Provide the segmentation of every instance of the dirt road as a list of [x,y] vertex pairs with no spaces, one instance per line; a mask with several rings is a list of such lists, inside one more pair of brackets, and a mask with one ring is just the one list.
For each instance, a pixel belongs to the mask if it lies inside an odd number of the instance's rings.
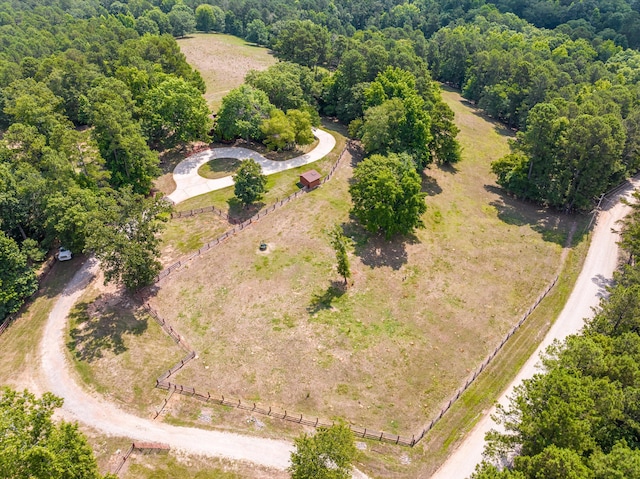
[[[593,316],[592,308],[596,307],[605,293],[605,287],[610,281],[618,262],[618,235],[611,230],[620,228],[617,222],[628,213],[629,207],[618,201],[623,196],[629,198],[633,189],[640,186],[640,179],[636,178],[624,189],[604,202],[596,225],[593,232],[592,241],[584,265],[570,297],[560,315],[543,341],[499,399],[500,404],[506,405],[514,387],[525,379],[532,377],[537,370],[539,354],[556,339],[560,340],[579,331],[584,324],[584,319]],[[451,479],[465,478],[472,474],[476,465],[481,461],[485,443],[484,439],[486,432],[497,427],[490,416],[496,411],[493,407],[468,435],[462,443],[432,477],[432,479]]]
[[[64,400],[64,405],[57,413],[67,421],[76,421],[90,426],[107,435],[127,437],[136,440],[165,443],[178,450],[191,454],[245,461],[282,470],[287,469],[293,445],[289,442],[230,433],[167,425],[131,415],[119,409],[115,405],[87,392],[76,382],[65,353],[67,318],[71,309],[95,275],[98,269],[96,260],[90,259],[78,271],[63,292],[50,313],[39,349],[39,371],[38,390],[50,391]],[[354,469],[353,479],[369,479],[364,473]]]
[[77,421],[93,427],[108,435],[123,436],[138,440],[161,442],[191,454],[196,454],[248,461],[269,467],[284,469],[288,466],[292,445],[287,442],[200,429],[174,426],[158,423],[131,415],[120,410],[112,404],[90,394],[79,386],[75,381],[65,354],[66,320],[71,309],[95,274],[98,266],[94,260],[89,260],[76,274],[64,291],[49,315],[40,349],[41,383],[45,389],[65,399],[60,415],[69,421]]

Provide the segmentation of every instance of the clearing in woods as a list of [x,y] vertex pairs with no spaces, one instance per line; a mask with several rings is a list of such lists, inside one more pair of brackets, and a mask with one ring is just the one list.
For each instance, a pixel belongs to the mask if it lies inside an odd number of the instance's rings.
[[[315,417],[328,418],[344,417],[356,425],[406,435],[418,432],[509,329],[556,273],[561,250],[570,226],[568,218],[516,202],[500,192],[489,170],[489,162],[507,152],[509,131],[486,119],[463,102],[459,95],[445,90],[444,97],[455,110],[465,152],[461,163],[453,168],[430,168],[423,178],[429,208],[424,218],[427,228],[410,237],[389,242],[368,235],[349,219],[348,185],[353,166],[345,161],[331,182],[276,212],[162,281],[151,304],[187,337],[200,356],[176,376],[176,382]],[[353,282],[346,291],[341,288],[326,230],[338,222],[356,242],[352,258]],[[200,404],[183,405],[183,413],[197,417]],[[262,240],[269,244],[266,253],[257,248]],[[224,412],[216,418],[224,422]]]
[[[329,183],[267,217],[162,281],[151,303],[192,345],[200,356],[174,377],[176,382],[294,412],[329,419],[343,417],[354,424],[404,435],[418,433],[554,276],[572,219],[514,201],[497,189],[488,164],[508,151],[509,131],[473,110],[456,92],[444,90],[443,97],[454,110],[464,151],[462,161],[453,168],[430,167],[423,177],[423,190],[428,193],[424,231],[389,242],[369,236],[349,219],[350,198],[347,190],[353,167],[348,156]],[[301,430],[296,426],[258,417],[247,420],[247,414],[228,408],[212,407],[175,395],[162,418],[168,422],[248,431],[267,436],[296,436]],[[210,73],[222,65],[238,69],[228,46],[233,42],[273,62],[266,52],[224,35],[198,35],[179,42],[190,63],[204,74],[210,94],[238,86],[246,71],[239,72],[234,84],[221,85]],[[213,214],[171,220],[162,251],[172,260],[217,236],[226,226]],[[154,332],[151,345],[145,343],[156,325],[136,312],[129,314],[122,337],[127,351],[142,348],[145,377],[151,377],[181,352],[176,348],[163,357],[164,340]],[[85,381],[105,391],[115,387],[111,378],[92,371],[108,364],[109,376],[132,375],[131,358],[115,349],[98,360],[88,361],[78,349],[79,336],[69,343],[76,356],[75,364]],[[414,477],[426,452],[420,447],[405,451],[413,463],[410,467],[391,446],[375,445],[377,452],[391,452],[390,456],[366,454],[371,472],[386,477]],[[356,243],[352,258],[353,281],[347,290],[342,289],[326,231],[337,222]],[[118,398],[125,409],[142,411],[152,407],[137,390],[147,385],[134,384]],[[89,304],[76,310],[76,326],[101,321]],[[226,203],[230,192],[192,199],[193,207]],[[277,182],[283,193],[295,188],[297,178],[287,171]],[[117,300],[105,302],[102,310],[113,317],[125,313]],[[335,160],[345,141],[337,130],[338,146],[321,170]],[[216,53],[203,49],[223,39]],[[269,245],[266,253],[257,249],[262,240]],[[96,341],[103,341],[102,328],[96,328]],[[160,403],[159,391],[150,394]]]
[[216,112],[220,106],[222,98],[232,89],[242,84],[245,76],[250,70],[264,70],[276,62],[269,50],[248,43],[244,40],[230,35],[197,33],[186,38],[177,40],[181,50],[185,55],[191,66],[199,71],[205,81],[206,89],[205,98],[212,109]]

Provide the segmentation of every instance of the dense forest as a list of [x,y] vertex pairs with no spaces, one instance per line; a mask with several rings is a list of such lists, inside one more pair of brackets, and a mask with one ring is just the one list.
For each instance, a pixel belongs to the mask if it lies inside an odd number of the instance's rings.
[[[198,140],[252,138],[278,149],[309,142],[309,129],[323,115],[338,117],[372,158],[401,158],[418,172],[433,163],[455,163],[461,156],[453,114],[440,97],[439,81],[459,89],[467,100],[517,132],[509,154],[491,165],[500,186],[515,196],[563,211],[589,211],[602,193],[640,169],[640,4],[637,0],[539,1],[509,0],[487,1],[309,0],[12,0],[0,2],[0,317],[16,311],[37,287],[35,272],[46,254],[60,245],[98,256],[107,278],[134,290],[149,283],[158,271],[158,234],[171,206],[153,193],[153,182],[159,173],[158,152]],[[631,257],[586,333],[554,348],[545,359],[546,373],[523,385],[514,403],[501,414],[509,434],[493,436],[493,451],[519,451],[512,470],[501,471],[486,463],[477,477],[639,477],[637,393],[639,271],[636,264],[639,216],[637,208],[625,227],[622,244]],[[175,40],[196,31],[229,33],[272,49],[281,62],[263,72],[251,72],[243,86],[226,96],[214,125],[203,97],[204,81],[186,62]]]

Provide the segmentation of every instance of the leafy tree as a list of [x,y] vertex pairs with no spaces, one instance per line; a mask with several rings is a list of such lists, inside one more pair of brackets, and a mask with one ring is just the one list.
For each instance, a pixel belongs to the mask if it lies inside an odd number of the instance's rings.
[[[65,422],[53,422],[52,417],[54,410],[62,406],[62,400],[47,392],[39,399],[27,391],[20,393],[4,387],[0,393],[0,476],[17,479],[49,478],[54,479],[101,479],[93,453],[86,439],[76,425]],[[115,476],[108,475],[104,477],[114,479]]]
[[362,130],[362,140],[367,152],[384,154],[389,153],[408,153],[414,157],[418,170],[422,170],[432,160],[430,143],[433,139],[431,132],[431,118],[428,113],[428,106],[424,99],[417,93],[415,78],[410,72],[397,68],[390,67],[378,75],[375,81],[364,91],[370,109],[366,110]]
[[245,39],[250,42],[260,45],[267,45],[269,41],[269,31],[265,23],[260,19],[253,19],[247,26]]
[[206,4],[201,4],[196,8],[195,13],[196,28],[207,33],[210,31],[220,32],[224,30],[225,21],[225,15],[223,10],[219,7]]
[[133,186],[135,191],[141,193],[149,193],[152,179],[158,171],[158,155],[150,150],[143,135],[140,124],[133,119],[131,111],[134,110],[134,103],[129,90],[122,81],[112,78],[105,78],[96,85],[88,94],[88,114],[94,127],[93,133],[107,166],[111,173],[111,183],[117,187],[129,184]]
[[156,24],[160,34],[171,34],[173,30],[171,22],[166,12],[164,12],[158,8],[155,8],[144,13],[144,18],[150,19]]
[[299,145],[307,145],[313,143],[315,138],[313,134],[312,125],[312,119],[309,112],[296,109],[291,109],[286,112],[286,116],[295,134],[295,143]]
[[100,206],[99,199],[93,190],[75,185],[70,188],[53,193],[48,196],[45,210],[46,216],[45,227],[51,232],[51,236],[55,237],[65,246],[74,251],[83,251],[86,239],[91,233],[90,229],[95,215]]
[[277,36],[272,47],[277,56],[285,60],[297,63],[309,67],[313,67],[326,61],[330,46],[330,37],[327,29],[309,20],[290,20],[284,23]]
[[160,33],[160,31],[157,23],[150,18],[146,16],[142,16],[137,18],[135,24],[135,28],[139,35],[149,34],[156,35]]
[[[22,306],[24,299],[34,293],[37,289],[37,281],[34,272],[28,265],[26,255],[19,248],[16,242],[11,238],[7,237],[3,231],[0,231],[0,318],[4,318],[8,314],[15,312]],[[12,477],[10,474],[3,477]]]
[[270,117],[270,113],[275,107],[270,103],[266,94],[262,91],[247,85],[243,85],[232,90],[223,98],[221,107],[218,113],[216,124],[216,130],[223,138],[228,140],[239,137],[247,139],[262,139],[263,135],[259,127],[265,119]]
[[337,268],[338,274],[344,278],[345,286],[348,284],[348,280],[351,276],[350,263],[347,250],[350,245],[350,240],[344,234],[340,226],[336,225],[329,233],[331,244],[336,254]]
[[193,11],[187,6],[183,4],[176,4],[168,14],[168,19],[171,24],[173,36],[181,38],[195,31],[196,27],[196,20]]
[[105,277],[105,282],[122,282],[127,289],[134,291],[151,284],[162,268],[158,258],[160,254],[159,247],[160,239],[158,234],[167,218],[170,207],[166,202],[158,197],[145,198],[132,192],[130,188],[124,188],[117,192],[113,192],[112,196],[103,198],[103,203],[100,208],[100,212],[91,223],[84,250],[93,252],[100,261]]
[[295,143],[296,135],[292,125],[285,113],[278,109],[273,109],[268,119],[263,120],[260,126],[260,129],[265,138],[264,142],[269,149],[275,149],[279,150],[286,149],[291,149]]
[[409,234],[416,228],[424,227],[421,217],[426,210],[425,194],[421,192],[421,180],[411,159],[406,155],[399,155],[391,154],[387,156],[373,155],[358,164],[354,171],[354,180],[349,189],[353,203],[352,214],[369,232],[376,233],[382,230],[387,240],[397,234]]
[[241,161],[238,169],[233,177],[234,183],[234,192],[235,196],[245,207],[261,199],[266,190],[266,177],[262,172],[261,166],[254,159],[246,159]]
[[166,146],[174,146],[179,143],[185,143],[196,140],[209,141],[208,134],[212,127],[212,121],[209,116],[209,110],[203,97],[198,90],[184,79],[170,75],[163,77],[159,83],[145,94],[143,104],[143,127],[152,141],[161,141]]
[[351,477],[352,462],[357,454],[352,431],[346,425],[337,424],[330,427],[319,427],[314,435],[310,436],[305,433],[294,441],[296,449],[291,455],[291,465],[289,469],[292,479],[346,479]]
[[263,71],[251,70],[245,78],[246,83],[265,92],[274,106],[284,111],[291,109],[304,109],[314,102],[314,94],[317,86],[311,69],[289,62],[279,62]]

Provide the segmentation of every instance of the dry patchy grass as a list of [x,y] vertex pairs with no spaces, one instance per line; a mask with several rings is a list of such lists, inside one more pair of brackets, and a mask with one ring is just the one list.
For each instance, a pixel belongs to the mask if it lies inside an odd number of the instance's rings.
[[69,330],[67,346],[80,383],[106,396],[121,408],[145,416],[151,415],[164,396],[164,392],[154,389],[155,379],[179,360],[183,353],[164,332],[159,325],[120,289],[102,286],[102,275],[98,275],[69,314]]
[[264,70],[276,62],[269,50],[252,45],[241,39],[234,36],[210,33],[212,34],[195,34],[187,38],[177,40],[181,50],[190,65],[199,71],[205,81],[206,89],[205,98],[211,108],[217,110],[221,104],[222,98],[232,89],[241,85],[244,81],[245,75],[251,70]]
[[[434,167],[424,176],[429,208],[424,218],[427,228],[414,236],[387,242],[377,237],[370,238],[348,219],[350,165],[344,164],[330,183],[271,215],[162,282],[154,304],[191,342],[201,357],[179,376],[177,381],[289,410],[328,418],[345,417],[355,424],[410,435],[426,423],[555,275],[570,219],[512,200],[496,188],[489,170],[489,162],[508,151],[505,131],[468,109],[454,93],[445,91],[445,97],[456,110],[465,152],[463,161],[455,169]],[[354,282],[346,291],[338,287],[334,259],[325,231],[340,222],[356,244],[352,262]],[[266,254],[257,250],[261,240],[269,244]]]

